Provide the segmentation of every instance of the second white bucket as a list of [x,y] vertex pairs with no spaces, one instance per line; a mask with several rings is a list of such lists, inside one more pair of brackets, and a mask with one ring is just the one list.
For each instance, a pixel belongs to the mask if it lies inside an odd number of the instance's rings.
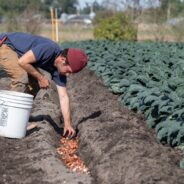
[[[0,91],[0,136],[2,136],[12,138],[21,138],[25,137],[26,133],[26,129],[30,114],[32,108],[33,96],[31,95],[26,94],[12,91],[4,91]],[[17,94],[17,98],[15,98],[16,96]]]

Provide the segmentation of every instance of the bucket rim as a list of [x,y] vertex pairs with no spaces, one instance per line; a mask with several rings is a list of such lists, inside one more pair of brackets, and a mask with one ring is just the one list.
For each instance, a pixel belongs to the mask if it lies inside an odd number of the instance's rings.
[[11,103],[15,103],[27,105],[32,105],[33,103],[32,99],[31,101],[29,100],[30,101],[26,100],[15,99],[9,98],[0,94],[0,103],[2,101],[6,101]]
[[4,101],[0,99],[0,107],[6,106],[7,107],[11,107],[25,109],[32,109],[32,104],[20,104],[16,103],[16,104],[12,102]]
[[24,104],[24,102],[33,103],[33,99],[29,98],[16,97],[16,96],[9,95],[5,93],[0,93],[0,98],[4,98],[8,100],[11,100],[19,102],[23,102]]
[[29,98],[33,98],[34,96],[33,95],[21,92],[14,91],[4,90],[0,90],[0,94],[1,93],[9,95],[21,97],[26,98],[24,97]]

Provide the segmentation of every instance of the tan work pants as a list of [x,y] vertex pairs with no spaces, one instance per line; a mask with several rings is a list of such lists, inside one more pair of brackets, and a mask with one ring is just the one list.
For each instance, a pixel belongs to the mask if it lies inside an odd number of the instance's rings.
[[16,53],[9,47],[5,44],[3,44],[0,48],[0,67],[2,67],[11,77],[11,90],[20,92],[24,92],[29,93],[34,95],[37,91],[38,93],[39,87],[37,81],[31,76],[26,74],[28,73],[18,65],[18,57]]
[[9,47],[7,45],[3,44],[0,48],[0,67],[2,67],[11,77],[11,90],[22,92],[24,92],[28,83],[28,79],[27,74],[18,64],[18,57],[16,53]]

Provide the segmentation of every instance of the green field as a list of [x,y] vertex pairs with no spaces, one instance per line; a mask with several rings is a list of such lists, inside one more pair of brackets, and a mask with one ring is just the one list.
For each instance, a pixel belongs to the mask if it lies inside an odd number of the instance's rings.
[[[83,42],[67,43],[65,46],[79,47],[85,49],[90,58],[90,61],[87,66],[96,73],[100,77],[103,79],[105,85],[115,94],[119,95],[119,101],[124,105],[138,113],[143,114],[147,120],[148,127],[154,128],[157,135],[157,141],[161,143],[167,144],[173,147],[182,145],[184,141],[184,64],[184,43],[144,42],[129,42],[93,41],[85,41]],[[183,162],[181,162],[181,167],[184,168]]]

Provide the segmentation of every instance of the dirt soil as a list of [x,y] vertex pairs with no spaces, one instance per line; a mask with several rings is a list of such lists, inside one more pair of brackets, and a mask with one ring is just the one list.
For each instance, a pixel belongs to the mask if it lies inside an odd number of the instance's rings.
[[89,168],[91,174],[95,180],[94,183],[101,184],[175,184],[173,183],[184,184],[184,171],[179,168],[179,162],[181,158],[181,153],[178,151],[166,146],[157,143],[154,130],[148,128],[144,119],[139,115],[134,113],[126,108],[121,106],[118,102],[118,97],[109,92],[100,79],[95,76],[94,73],[88,70],[85,70],[80,73],[72,76],[69,82],[68,88],[71,100],[72,108],[72,116],[73,122],[79,130],[79,135],[80,145],[79,154]]
[[[70,76],[68,80],[68,90],[70,98],[73,125],[78,130],[79,142],[79,148],[78,153],[89,168],[91,176],[85,174],[73,173],[66,168],[56,152],[62,130],[60,119],[59,105],[57,94],[54,85],[48,90],[40,90],[35,99],[32,114],[31,112],[30,122],[36,122],[38,127],[31,132],[27,132],[27,136],[22,139],[12,139],[0,137],[1,152],[0,153],[0,184],[20,184],[22,183],[31,184],[35,183],[44,184],[50,183],[55,184],[61,183],[72,184],[136,184],[184,184],[184,171],[179,168],[179,162],[182,154],[178,151],[163,145],[157,144],[155,136],[154,130],[148,128],[143,118],[124,107],[120,105],[117,99],[118,97],[109,92],[102,82],[100,78],[96,77],[93,72],[86,69],[78,74]],[[4,71],[0,70],[0,83],[1,89],[9,89],[10,81],[9,77]]]
[[[47,90],[40,90],[36,96],[34,100],[33,108],[30,119],[30,123],[36,123],[37,127],[27,132],[26,138],[20,139],[13,139],[2,137],[0,137],[0,184],[91,184],[92,179],[89,174],[85,174],[75,173],[66,168],[57,153],[56,148],[59,147],[59,141],[61,137],[63,130],[61,122],[60,113],[59,102],[58,97],[55,86],[54,87],[53,83],[51,88]],[[11,81],[8,74],[1,68],[0,71],[0,89],[10,89],[10,85]]]

